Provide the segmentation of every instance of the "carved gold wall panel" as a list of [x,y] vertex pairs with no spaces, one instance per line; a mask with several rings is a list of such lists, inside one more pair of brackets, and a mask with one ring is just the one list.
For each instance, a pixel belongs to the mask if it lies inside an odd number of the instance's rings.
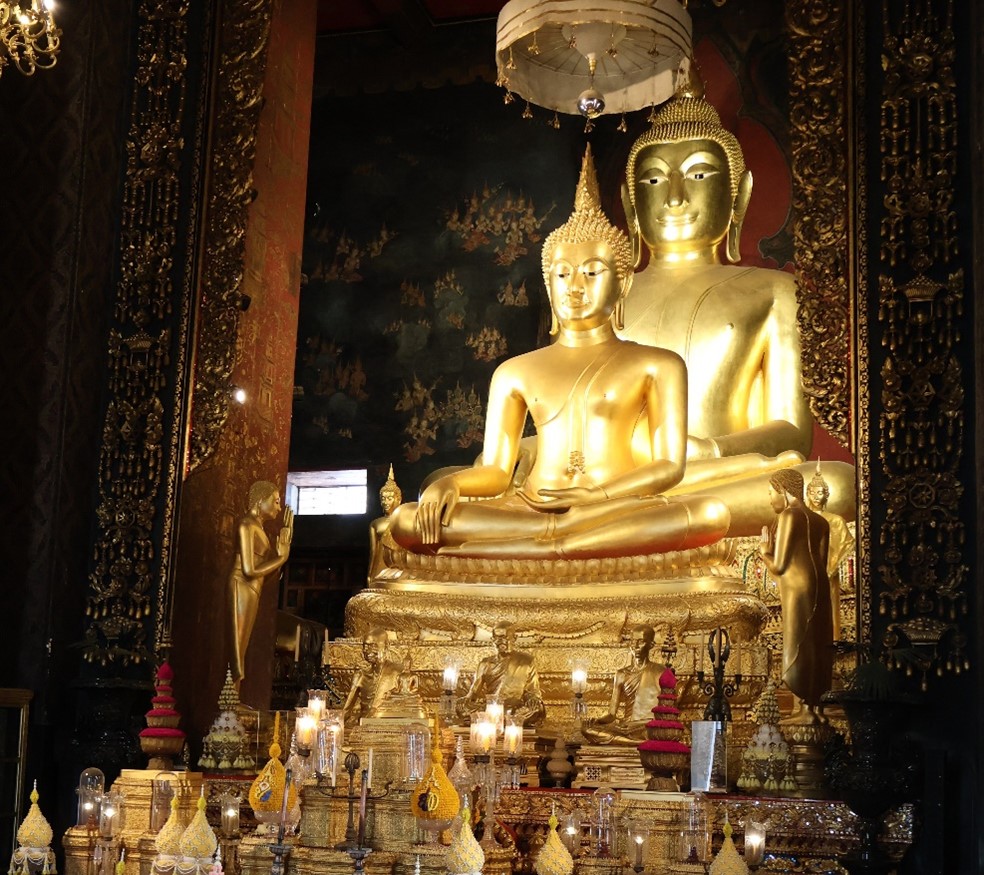
[[181,410],[180,381],[175,381],[172,355],[188,328],[188,306],[175,296],[176,254],[179,230],[181,173],[187,161],[183,131],[187,85],[188,0],[159,3],[141,2],[137,13],[139,32],[134,87],[125,144],[126,160],[120,239],[120,270],[109,342],[109,397],[99,461],[98,529],[86,608],[88,620],[84,652],[86,660],[126,665],[149,656],[147,626],[162,574],[161,531],[165,497],[173,495],[173,447],[170,410]]
[[851,257],[849,241],[850,191],[847,82],[848,38],[846,0],[824,3],[807,0],[789,0],[785,8],[789,34],[790,132],[792,155],[795,260],[798,274],[799,324],[803,354],[803,384],[815,419],[844,446],[851,446],[850,415],[852,396],[850,389],[852,289],[849,282]]
[[877,569],[879,610],[888,620],[884,641],[891,664],[919,674],[925,689],[928,673],[968,669],[961,619],[966,612],[965,526],[960,511],[964,489],[960,478],[965,446],[965,380],[961,359],[965,344],[961,332],[965,278],[957,260],[957,220],[954,203],[957,186],[957,97],[954,67],[956,56],[952,1],[890,3],[884,0],[881,8],[883,80],[879,131],[880,177],[883,192],[879,230],[878,320],[884,357],[880,366],[878,452],[884,476],[885,518],[878,533],[883,561]]
[[[226,1],[198,8],[186,0],[143,0],[137,10],[137,58],[126,139],[126,160],[120,239],[120,267],[109,345],[109,400],[103,427],[94,562],[89,582],[84,650],[86,660],[121,666],[147,658],[152,650],[168,646],[175,525],[180,489],[184,475],[190,362],[195,362],[195,423],[203,437],[192,431],[192,460],[204,459],[223,421],[236,334],[246,214],[272,0]],[[206,326],[193,357],[190,339],[201,270],[203,293],[195,323]],[[189,69],[200,53],[203,72],[191,91]],[[222,27],[218,52],[213,54],[211,35],[216,18]],[[204,212],[208,227],[203,233],[199,213]],[[189,21],[192,11],[202,17]]]

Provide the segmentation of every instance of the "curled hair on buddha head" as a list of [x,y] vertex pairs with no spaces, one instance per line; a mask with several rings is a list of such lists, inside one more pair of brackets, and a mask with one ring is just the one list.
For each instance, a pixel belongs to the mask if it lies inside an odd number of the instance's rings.
[[690,140],[707,139],[714,141],[723,149],[728,161],[732,201],[737,197],[740,179],[746,168],[742,150],[736,137],[721,124],[720,117],[715,108],[704,99],[704,88],[696,64],[691,63],[690,81],[665,103],[653,117],[650,129],[641,135],[630,149],[626,171],[628,193],[631,203],[635,206],[635,171],[638,155],[647,146],[673,143]]
[[772,487],[777,490],[787,494],[802,501],[804,493],[804,478],[800,472],[791,468],[784,468],[774,473],[769,482]]
[[273,482],[261,480],[253,483],[248,494],[248,509],[251,510],[257,507],[258,504],[264,501],[272,495],[278,493],[278,488]]
[[550,269],[555,248],[562,243],[576,244],[601,239],[611,247],[615,260],[615,269],[624,291],[626,280],[633,274],[633,261],[631,245],[627,236],[612,224],[602,211],[597,178],[589,143],[584,154],[581,172],[575,195],[574,210],[566,222],[548,235],[542,248],[542,266],[544,281],[549,293],[550,285]]

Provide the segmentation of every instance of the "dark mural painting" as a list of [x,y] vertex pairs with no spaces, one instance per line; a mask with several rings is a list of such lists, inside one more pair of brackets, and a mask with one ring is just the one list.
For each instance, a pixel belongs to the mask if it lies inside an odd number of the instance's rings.
[[[549,315],[540,262],[543,238],[568,217],[585,144],[589,139],[596,159],[605,209],[617,225],[625,226],[618,194],[629,146],[647,125],[647,111],[636,112],[619,131],[617,117],[604,117],[587,136],[582,118],[561,115],[559,129],[551,124],[553,116],[534,106],[532,119],[525,118],[521,100],[504,106],[502,90],[486,82],[431,90],[320,99],[313,108],[306,230],[291,445],[292,470],[365,466],[384,473],[390,462],[408,499],[414,495],[422,478],[439,466],[472,463],[481,450],[487,387],[495,366],[506,358],[548,342]],[[787,233],[790,185],[782,104],[785,82],[774,60],[782,56],[780,16],[770,31],[754,21],[754,38],[710,33],[699,39],[696,52],[710,99],[743,144],[757,183],[742,242],[743,263],[790,269],[791,245]]]
[[334,103],[330,118],[316,112],[304,261],[307,282],[302,295],[291,454],[294,468],[394,463],[399,482],[412,487],[435,465],[471,463],[481,448],[487,386],[495,366],[505,358],[544,344],[549,320],[540,264],[542,239],[570,213],[583,134],[568,121],[567,131],[529,122],[515,112],[506,112],[499,89],[482,84]]

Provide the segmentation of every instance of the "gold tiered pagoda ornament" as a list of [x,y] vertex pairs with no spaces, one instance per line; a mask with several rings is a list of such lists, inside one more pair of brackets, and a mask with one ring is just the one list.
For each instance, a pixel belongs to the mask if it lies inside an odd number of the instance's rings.
[[180,754],[185,743],[186,733],[178,727],[181,715],[175,708],[176,701],[172,694],[173,668],[165,661],[157,671],[155,687],[156,694],[152,699],[152,707],[146,714],[147,727],[139,733],[141,750],[149,757],[148,769],[170,770],[174,759]]
[[13,852],[8,875],[54,875],[56,868],[55,857],[50,845],[53,835],[52,828],[38,806],[39,795],[35,781],[30,797],[31,803],[28,813],[15,834],[19,845]]
[[280,731],[280,715],[277,711],[275,718],[273,740],[269,748],[270,758],[254,780],[249,790],[248,799],[259,826],[258,833],[271,831],[279,821],[283,805],[285,792],[287,796],[286,809],[293,823],[297,805],[297,790],[292,781],[288,786],[285,766],[280,762],[281,748],[278,740]]
[[560,838],[557,830],[558,820],[555,814],[551,814],[549,821],[549,829],[545,843],[538,854],[534,864],[537,875],[571,875],[574,868],[574,862],[571,854]]
[[231,669],[227,668],[226,678],[218,699],[219,713],[213,722],[208,733],[203,740],[203,753],[198,763],[202,768],[223,770],[230,769],[252,769],[256,763],[247,749],[248,735],[238,716],[240,701],[232,676]]
[[453,840],[448,850],[446,858],[446,867],[449,875],[480,875],[484,866],[485,858],[484,852],[474,836],[471,826],[471,813],[469,808],[465,807],[462,811],[462,824],[460,830]]
[[793,773],[794,769],[789,747],[779,727],[780,714],[774,681],[770,677],[755,709],[759,727],[742,755],[742,766],[737,785],[740,790],[767,796],[773,796],[793,793],[796,789]]

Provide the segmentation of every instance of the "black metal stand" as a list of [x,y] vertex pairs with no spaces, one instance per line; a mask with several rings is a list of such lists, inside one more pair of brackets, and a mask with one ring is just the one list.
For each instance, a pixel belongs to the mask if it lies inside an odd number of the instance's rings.
[[705,682],[705,673],[702,669],[697,671],[696,676],[699,689],[710,698],[702,716],[705,721],[732,722],[731,708],[728,699],[739,692],[742,678],[741,672],[736,673],[731,680],[725,678],[725,667],[731,651],[730,635],[727,629],[719,627],[711,633],[707,648],[712,668],[712,677]]

